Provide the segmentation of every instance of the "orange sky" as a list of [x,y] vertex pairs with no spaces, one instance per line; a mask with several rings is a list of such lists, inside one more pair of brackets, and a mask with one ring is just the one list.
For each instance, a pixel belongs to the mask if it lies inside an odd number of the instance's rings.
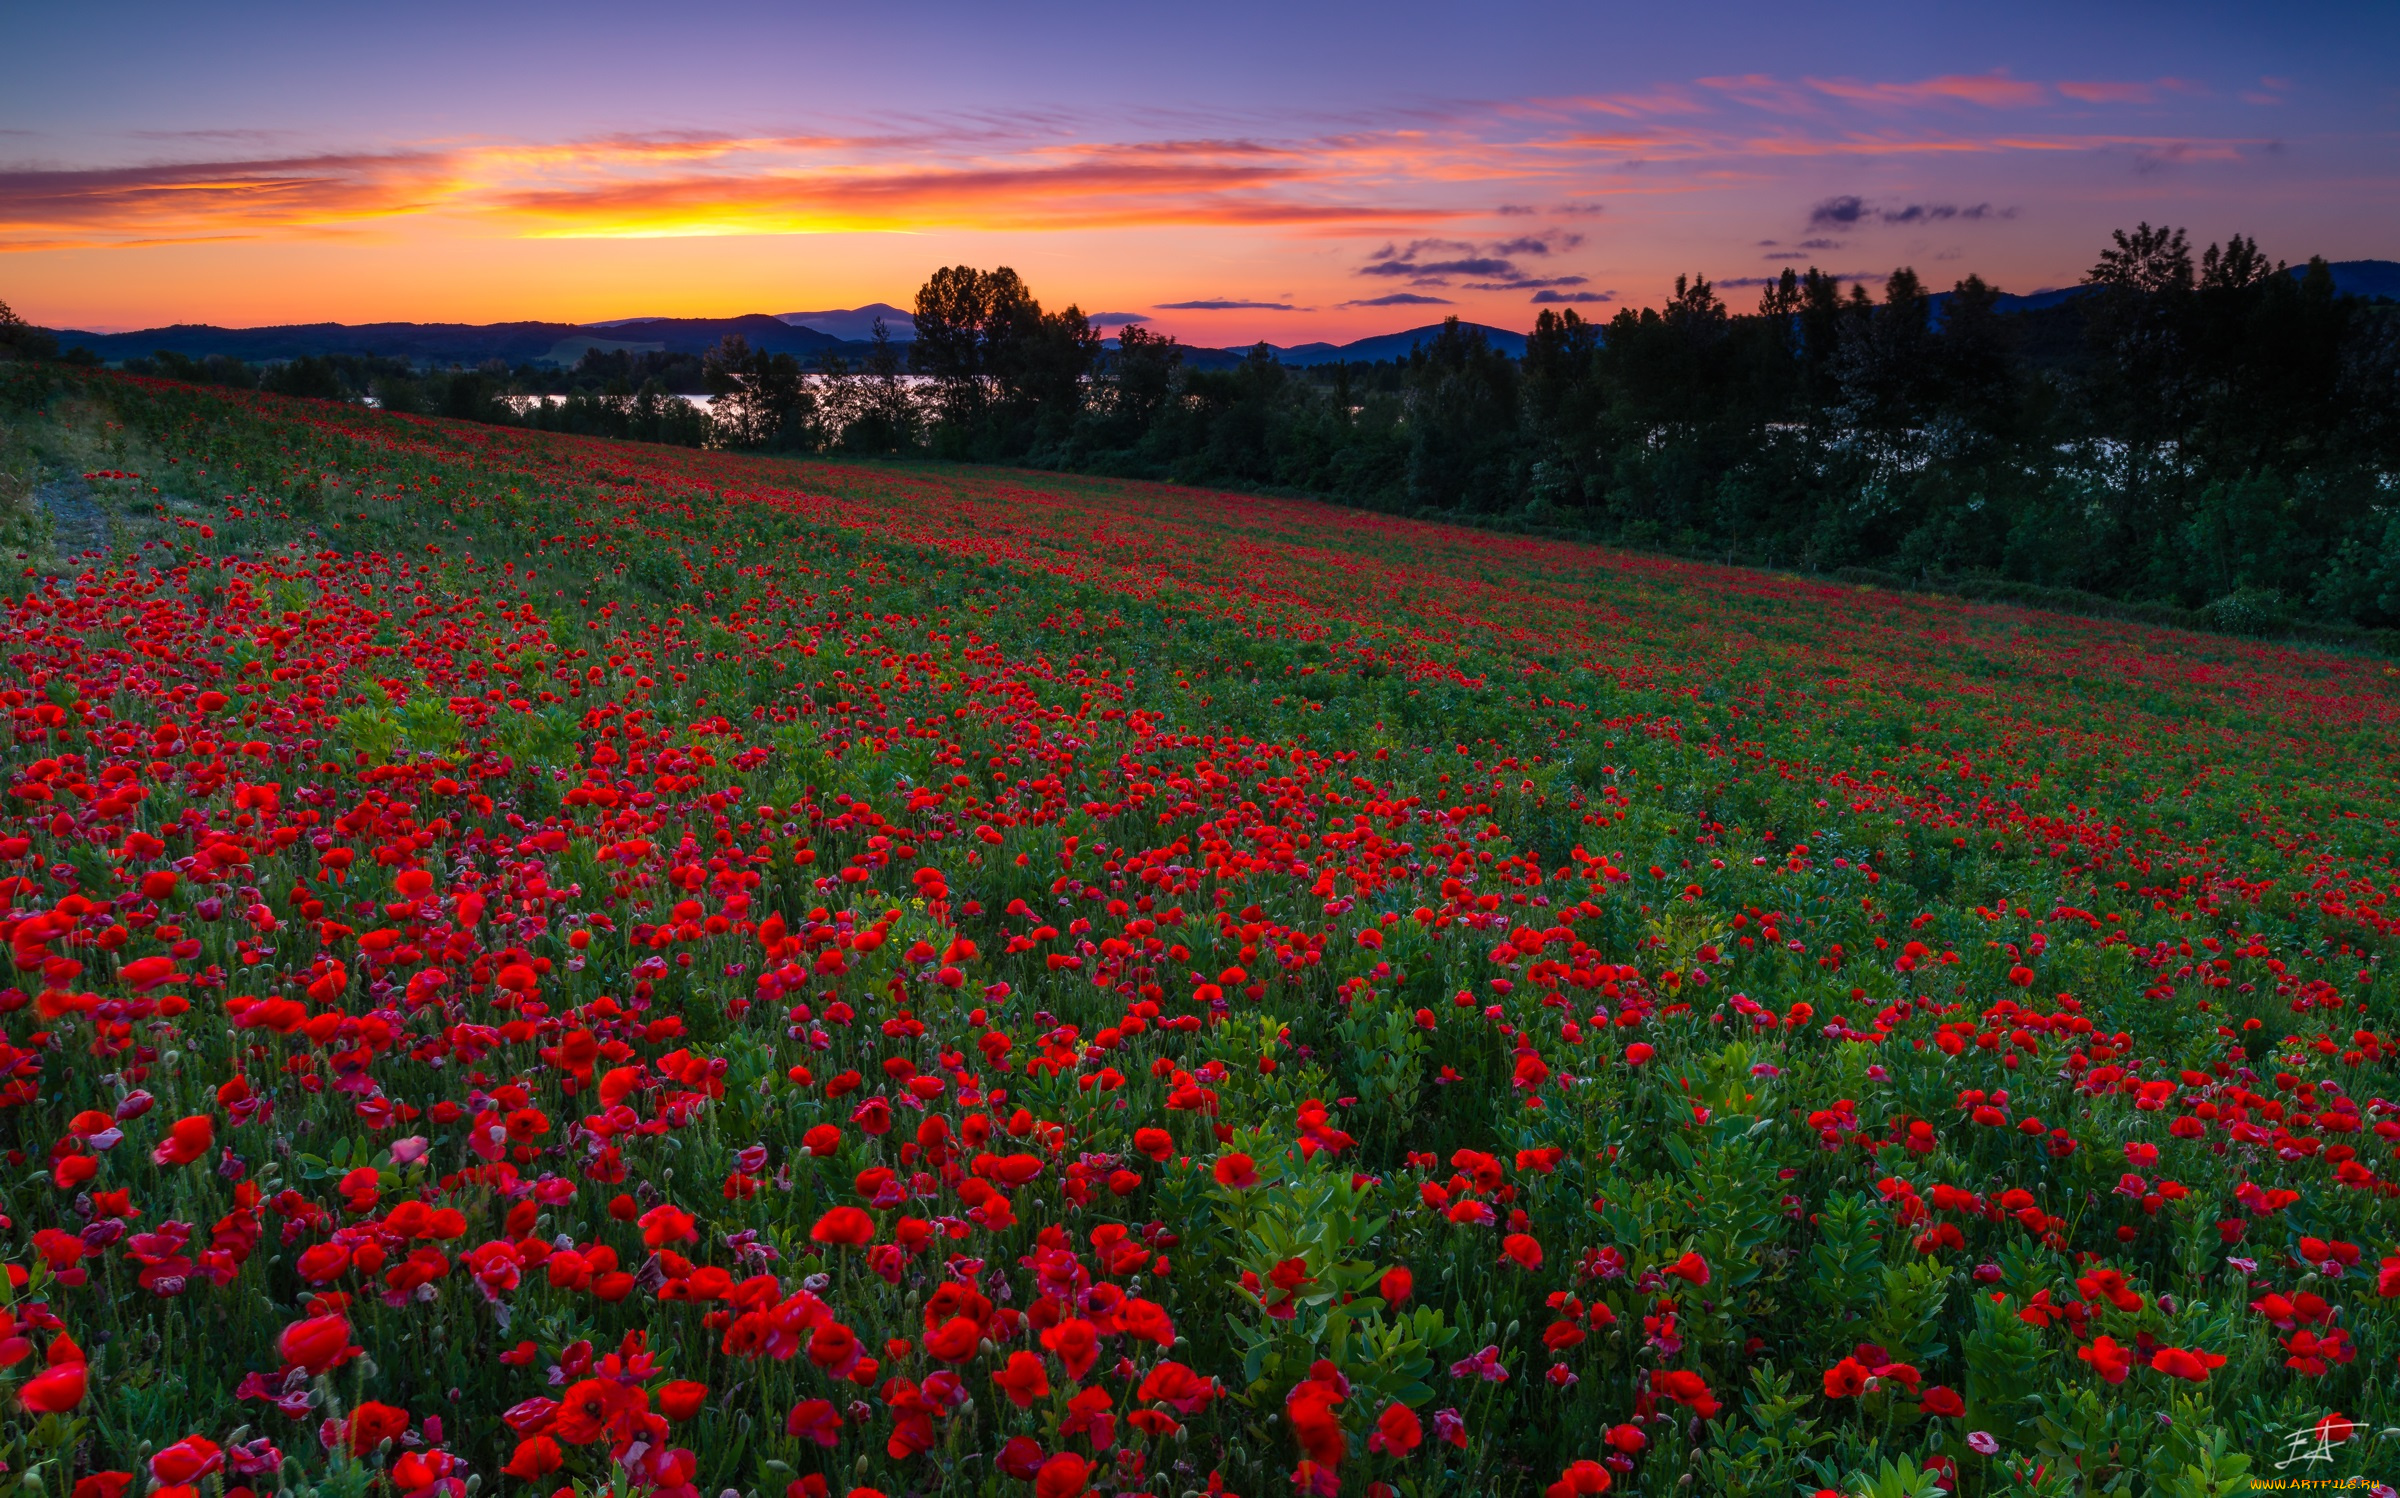
[[[2074,281],[2111,228],[2141,217],[2191,223],[2199,238],[2251,231],[2273,255],[2354,258],[2400,251],[2390,98],[2344,110],[2345,82],[2295,83],[2228,49],[2212,70],[2157,68],[2209,59],[2126,55],[2048,71],[1899,55],[1847,52],[1836,69],[1801,46],[1767,50],[1784,69],[1593,70],[1615,87],[1429,97],[1420,80],[1329,77],[1309,108],[1191,96],[1189,81],[1065,102],[1019,82],[993,100],[903,81],[866,99],[695,101],[688,88],[621,87],[543,111],[524,90],[482,105],[468,89],[438,110],[310,104],[307,37],[251,65],[280,101],[264,125],[232,89],[181,96],[165,84],[109,115],[105,100],[40,90],[0,105],[0,297],[48,325],[122,329],[181,321],[564,320],[731,313],[907,301],[926,273],[942,263],[1013,264],[1049,304],[1139,314],[1196,342],[1348,338],[1456,314],[1521,329],[1542,305],[1578,304],[1589,314],[1658,300],[1677,272],[1701,271],[1737,289],[1788,264],[1875,276],[1907,262],[1941,285],[1972,269],[2014,291]],[[86,40],[64,21],[26,42],[67,62]]]

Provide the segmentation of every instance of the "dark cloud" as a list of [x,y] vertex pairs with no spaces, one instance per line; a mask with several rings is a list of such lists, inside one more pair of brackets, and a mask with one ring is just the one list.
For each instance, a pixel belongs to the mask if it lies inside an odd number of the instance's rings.
[[1988,202],[1965,207],[1948,204],[1912,204],[1896,209],[1878,210],[1878,217],[1886,224],[1903,224],[1952,220],[1978,221],[1991,218],[2013,218],[2017,212],[2014,208],[1996,209]]
[[1466,278],[1466,289],[1485,291],[1536,289],[1580,285],[1588,278],[1578,275],[1552,276],[1534,275],[1518,266],[1517,256],[1546,257],[1581,246],[1583,235],[1562,230],[1519,236],[1484,246],[1447,239],[1419,239],[1404,246],[1390,242],[1372,253],[1356,273],[1363,276],[1402,279],[1417,287],[1451,287],[1455,278]]
[[1403,249],[1390,241],[1369,256],[1370,262],[1394,261],[1412,261],[1424,253],[1473,254],[1477,248],[1472,242],[1435,238],[1413,240]]
[[[1780,276],[1753,276],[1723,279],[1710,283],[1720,290],[1766,286],[1778,284]],[[1830,279],[1843,282],[1879,281],[1887,272],[1857,271],[1830,274]]]
[[1560,250],[1569,250],[1580,246],[1584,241],[1584,236],[1577,233],[1553,233],[1535,236],[1524,236],[1491,246],[1490,253],[1503,256],[1520,254],[1547,255]]
[[1553,277],[1513,277],[1504,281],[1466,283],[1466,289],[1494,291],[1580,286],[1588,283],[1588,277],[1580,275],[1565,275]]
[[1102,325],[1113,326],[1146,322],[1150,320],[1147,315],[1127,312],[1101,312],[1088,315],[1087,321],[1096,326]]
[[1808,223],[1812,229],[1845,228],[1872,221],[1888,225],[1906,225],[1955,220],[1972,221],[2015,218],[2016,208],[1995,208],[1990,202],[1966,206],[1944,203],[1918,203],[1878,207],[1855,195],[1844,195],[1823,200],[1812,209]]
[[1809,223],[1812,228],[1855,225],[1867,213],[1865,201],[1854,194],[1827,199],[1817,204],[1811,212]]
[[1504,216],[1529,216],[1534,214],[1538,211],[1532,206],[1504,204],[1495,209],[1497,214]]
[[1428,305],[1455,305],[1449,299],[1416,293],[1400,292],[1368,299],[1353,300],[1339,304],[1342,308],[1353,308]]
[[1442,278],[1453,275],[1488,276],[1512,276],[1517,273],[1511,260],[1495,257],[1470,256],[1454,259],[1424,262],[1398,259],[1372,261],[1356,271],[1363,276],[1400,277],[1436,283]]
[[1614,299],[1614,293],[1585,291],[1563,292],[1545,289],[1535,293],[1529,300],[1534,304],[1587,304],[1608,302]]
[[1296,310],[1295,305],[1286,303],[1217,298],[1195,300],[1153,305],[1159,310]]

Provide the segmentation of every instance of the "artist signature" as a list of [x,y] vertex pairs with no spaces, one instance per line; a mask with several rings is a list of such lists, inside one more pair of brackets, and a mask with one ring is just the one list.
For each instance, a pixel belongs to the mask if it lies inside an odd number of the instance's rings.
[[[2283,1471],[2297,1464],[2327,1463],[2336,1460],[2335,1447],[2370,1434],[2364,1424],[2335,1415],[2296,1429],[2285,1437],[2285,1457],[2273,1464],[2274,1470]],[[2400,1435],[2400,1427],[2391,1427],[2370,1433],[2377,1437]]]

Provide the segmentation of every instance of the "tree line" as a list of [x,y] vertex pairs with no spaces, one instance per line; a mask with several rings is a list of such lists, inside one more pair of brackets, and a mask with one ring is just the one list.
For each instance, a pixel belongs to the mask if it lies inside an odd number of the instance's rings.
[[942,269],[918,293],[907,386],[888,348],[879,372],[734,376],[757,410],[719,440],[783,450],[906,453],[1325,497],[1381,511],[1513,526],[1738,562],[2034,598],[2063,591],[2196,611],[2225,626],[2273,628],[2294,620],[2383,628],[2400,625],[2400,306],[2339,295],[2321,258],[2294,270],[2240,235],[2196,251],[2184,230],[2144,225],[2112,235],[2075,296],[2018,311],[1974,274],[1938,294],[1906,266],[1875,289],[1788,269],[1739,312],[1703,277],[1679,278],[1671,300],[1594,323],[1572,310],[1544,310],[1517,360],[1453,319],[1404,361],[1289,370],[1262,347],[1235,369],[1191,368],[1174,340],[1134,326],[1105,348],[1075,306],[1047,313],[1012,270]]
[[[1986,593],[2066,590],[2263,628],[2294,620],[2378,628],[2400,627],[2400,306],[2339,295],[2321,258],[2293,270],[2241,235],[2196,251],[2184,230],[2144,225],[2112,235],[2074,296],[2016,311],[1974,274],[1938,294],[1906,266],[1875,288],[1787,270],[1738,311],[1704,277],[1682,277],[1664,307],[1621,310],[1604,323],[1545,308],[1516,360],[1453,319],[1405,360],[1290,369],[1261,346],[1235,368],[1194,368],[1175,339],[1132,326],[1106,346],[1076,305],[1049,312],[1012,269],[943,268],[917,292],[913,343],[877,336],[866,357],[812,366],[729,339],[704,357],[589,353],[573,370],[389,371],[306,359],[251,378],[294,394],[375,394],[388,407],[610,436],[774,452],[928,456],[1315,496],[1378,511],[1515,527],[1723,560]],[[239,376],[165,367],[180,378]]]

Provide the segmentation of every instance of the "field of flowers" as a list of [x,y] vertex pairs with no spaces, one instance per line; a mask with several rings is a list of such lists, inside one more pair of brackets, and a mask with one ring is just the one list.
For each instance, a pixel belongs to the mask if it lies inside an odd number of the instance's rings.
[[2238,1493],[2255,1477],[2400,1477],[2400,1081],[2391,952],[2400,911],[2400,678],[2378,661],[1911,597],[1160,486],[977,470],[798,463],[578,440],[106,377],[0,370],[0,421],[108,514],[106,552],[25,554],[7,592],[0,1008],[0,1498],[551,1495],[1373,1495]]

